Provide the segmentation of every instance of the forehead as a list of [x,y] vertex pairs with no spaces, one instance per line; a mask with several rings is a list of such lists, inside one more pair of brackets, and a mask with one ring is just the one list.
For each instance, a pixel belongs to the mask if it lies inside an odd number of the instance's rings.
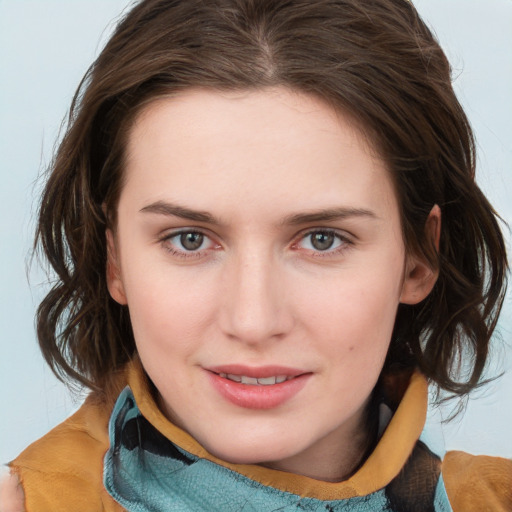
[[257,203],[261,208],[283,205],[283,212],[288,207],[298,210],[337,206],[360,207],[354,201],[375,207],[396,209],[393,187],[385,164],[352,120],[316,97],[281,88],[244,92],[222,92],[200,89],[157,100],[145,107],[137,117],[129,134],[127,151],[125,185],[147,200],[186,199],[190,206],[214,205],[219,209],[235,203],[244,203],[247,209]]
[[[352,115],[316,96],[282,86],[234,91],[226,91],[203,88],[193,88],[166,96],[161,96],[144,104],[134,117],[129,134],[129,148],[133,147],[140,136],[151,131],[153,137],[157,132],[167,138],[171,133],[163,133],[162,126],[167,130],[178,128],[175,134],[184,138],[203,137],[203,143],[207,144],[212,134],[224,130],[232,141],[241,140],[250,131],[254,145],[263,142],[268,144],[270,137],[273,141],[299,139],[305,135],[310,136],[311,131],[317,130],[335,137],[339,137],[341,131],[350,132],[350,141],[361,145],[368,154],[378,160],[382,159],[376,146],[366,132],[364,128]],[[349,137],[343,137],[338,139],[338,143],[349,142]]]

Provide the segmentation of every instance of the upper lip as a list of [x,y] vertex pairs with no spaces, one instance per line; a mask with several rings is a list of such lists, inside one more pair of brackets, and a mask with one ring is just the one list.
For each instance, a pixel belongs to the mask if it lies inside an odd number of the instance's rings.
[[256,378],[263,378],[277,376],[295,377],[309,372],[299,369],[276,365],[254,367],[236,364],[228,364],[224,365],[214,366],[204,368],[208,371],[219,374],[228,374],[244,376]]

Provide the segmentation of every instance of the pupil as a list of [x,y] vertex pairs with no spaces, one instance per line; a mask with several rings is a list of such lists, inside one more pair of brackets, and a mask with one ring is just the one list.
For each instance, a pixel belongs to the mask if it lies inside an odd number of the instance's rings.
[[333,245],[334,241],[334,235],[330,233],[325,233],[319,232],[312,235],[311,243],[315,249],[323,251],[329,249]]
[[188,250],[196,250],[202,245],[204,237],[201,233],[188,232],[190,233],[183,233],[180,238],[180,241],[183,247]]

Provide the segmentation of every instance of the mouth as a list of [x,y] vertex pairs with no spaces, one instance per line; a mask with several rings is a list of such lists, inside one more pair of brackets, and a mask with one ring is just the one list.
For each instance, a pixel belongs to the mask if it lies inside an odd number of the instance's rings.
[[207,370],[225,379],[241,384],[257,386],[269,386],[283,383],[310,372],[301,369],[277,365],[270,365],[255,367],[237,364],[226,364],[226,365],[204,368]]
[[269,386],[282,383],[288,380],[295,378],[294,376],[279,375],[275,376],[263,377],[258,378],[244,375],[230,374],[220,372],[218,375],[222,378],[238,383],[255,386]]
[[219,392],[222,397],[236,406],[251,409],[271,409],[282,405],[290,400],[302,390],[312,376],[311,372],[279,366],[269,366],[256,368],[239,365],[229,365],[207,369],[212,386]]

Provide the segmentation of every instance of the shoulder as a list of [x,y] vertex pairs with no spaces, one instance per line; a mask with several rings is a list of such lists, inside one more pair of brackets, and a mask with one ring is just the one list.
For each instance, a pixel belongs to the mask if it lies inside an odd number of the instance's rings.
[[461,511],[468,512],[477,511],[510,512],[512,508],[512,460],[504,458],[487,456],[477,456],[459,451],[452,451],[447,453],[443,461],[442,470],[443,478],[450,502],[456,512]]
[[[26,449],[10,464],[12,473],[19,478],[25,497],[25,506],[28,511],[32,510],[54,512],[62,510],[90,511],[95,510],[117,510],[104,490],[102,480],[104,455],[108,447],[108,422],[112,408],[109,402],[97,400],[96,396],[90,396],[76,413]],[[12,481],[6,485],[13,486],[16,481]]]
[[10,474],[7,470],[6,474],[2,474],[0,477],[0,512],[24,512],[24,495],[18,478],[16,475]]
[[35,471],[61,471],[85,461],[90,461],[92,456],[107,447],[108,441],[108,422],[111,408],[107,407],[106,403],[95,400],[93,396],[89,396],[78,411],[27,448],[11,463],[11,467],[20,467],[29,468]]

